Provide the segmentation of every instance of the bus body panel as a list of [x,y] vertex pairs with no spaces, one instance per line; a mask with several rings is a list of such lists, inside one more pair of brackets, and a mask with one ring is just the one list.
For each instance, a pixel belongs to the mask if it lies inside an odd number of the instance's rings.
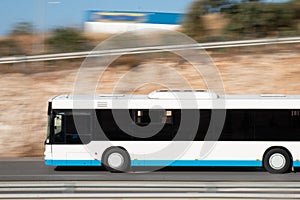
[[[119,146],[124,148],[129,152],[132,166],[216,166],[254,166],[261,167],[262,165],[263,156],[266,150],[272,147],[284,147],[292,154],[294,166],[300,166],[299,157],[300,159],[299,144],[296,142],[239,142],[235,141],[209,142],[174,142],[170,141],[142,142],[115,141],[113,142],[94,141],[91,145],[99,147],[96,152],[91,152],[94,148],[89,150],[88,145],[52,145],[52,158],[49,156],[45,158],[47,164],[58,166],[101,166],[101,156],[102,154],[108,146]],[[183,152],[174,156],[170,156],[170,149],[165,148],[169,145],[172,145],[172,149],[185,147]],[[208,148],[211,148],[206,155],[202,155],[201,152],[203,145],[207,145]],[[46,149],[48,149],[51,145],[47,145]]]

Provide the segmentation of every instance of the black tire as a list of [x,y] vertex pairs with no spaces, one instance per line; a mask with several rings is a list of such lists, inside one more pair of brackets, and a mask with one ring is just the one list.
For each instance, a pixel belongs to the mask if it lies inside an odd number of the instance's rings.
[[[266,153],[263,160],[264,167],[268,172],[276,174],[281,174],[283,173],[290,172],[292,163],[292,160],[289,154],[286,150],[279,148],[275,148],[266,152]],[[277,162],[276,164],[276,160],[277,158]],[[273,159],[273,163],[272,161]]]
[[102,164],[105,168],[111,172],[127,172],[130,170],[131,162],[130,157],[127,151],[121,148],[117,147],[110,147],[104,151],[102,158]]

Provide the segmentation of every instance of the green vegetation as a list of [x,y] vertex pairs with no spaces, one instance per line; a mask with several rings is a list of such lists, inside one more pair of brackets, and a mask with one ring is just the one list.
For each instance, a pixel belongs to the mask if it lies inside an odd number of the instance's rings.
[[48,49],[51,52],[69,52],[84,51],[91,50],[92,46],[89,41],[79,30],[72,28],[58,28],[60,29],[55,29],[52,36],[51,37],[47,39]]
[[270,36],[287,35],[295,33],[297,29],[296,23],[294,19],[294,7],[289,3],[268,3],[250,2],[238,5],[235,10],[231,13],[227,14],[228,18],[230,19],[229,23],[226,27],[226,29],[229,33],[237,35],[237,34],[241,37],[252,38],[265,37]]
[[296,0],[293,4],[295,12],[294,10],[294,16],[296,20],[300,20],[300,0]]
[[206,14],[207,10],[203,7],[203,5],[202,1],[198,0],[199,1],[194,2],[190,8],[188,13],[187,14],[185,21],[183,25],[184,33],[193,38],[197,41],[201,41],[205,38],[206,32],[204,23],[203,19],[203,15]]
[[34,30],[33,25],[31,23],[27,22],[22,22],[15,24],[11,32],[11,35],[29,35],[33,34]]
[[[272,36],[294,36],[299,34],[300,8],[300,1],[298,0],[286,3],[264,3],[253,0],[251,1],[245,2],[231,6],[231,7],[222,9],[221,11],[228,20],[228,24],[224,24],[222,37],[217,38],[235,38],[239,39],[250,38],[256,38]],[[205,41],[210,40],[211,37],[207,31],[207,25],[203,21],[204,15],[208,14],[208,9],[221,6],[228,5],[228,1],[224,0],[209,1],[207,0],[196,0],[190,8],[183,26],[185,33],[198,41]],[[214,24],[219,22],[210,22]]]

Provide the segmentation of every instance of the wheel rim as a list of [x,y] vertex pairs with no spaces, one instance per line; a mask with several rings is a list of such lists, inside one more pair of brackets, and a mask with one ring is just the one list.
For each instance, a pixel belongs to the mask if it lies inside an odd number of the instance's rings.
[[118,168],[122,166],[124,162],[124,157],[119,153],[113,153],[109,155],[108,159],[108,163],[110,167],[114,168]]
[[286,162],[286,158],[284,157],[285,156],[279,153],[274,153],[276,154],[271,155],[269,159],[269,163],[272,168],[278,170],[282,169],[285,166]]

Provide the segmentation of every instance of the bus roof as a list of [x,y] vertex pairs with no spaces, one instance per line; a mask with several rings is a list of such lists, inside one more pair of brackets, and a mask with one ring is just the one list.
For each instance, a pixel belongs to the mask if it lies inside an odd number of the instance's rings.
[[168,109],[300,109],[300,95],[269,94],[249,95],[219,95],[211,91],[207,90],[158,90],[146,95],[111,94],[80,95],[63,95],[57,96],[51,99],[53,109],[157,109],[161,108]]

